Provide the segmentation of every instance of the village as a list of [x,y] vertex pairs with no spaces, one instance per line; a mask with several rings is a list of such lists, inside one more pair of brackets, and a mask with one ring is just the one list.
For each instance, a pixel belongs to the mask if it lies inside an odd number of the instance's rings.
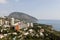
[[[53,34],[53,37],[51,33],[53,33],[54,32],[52,26],[51,28],[51,24],[50,26],[48,25],[44,25],[40,24],[42,25],[38,24],[34,23],[36,24],[32,23],[30,23],[28,22],[22,21],[18,19],[5,17],[0,17],[0,40],[38,40],[36,39],[41,40],[55,40],[56,39],[57,40],[57,38],[55,38]],[[50,33],[49,34],[49,32],[50,32]]]
[[[9,27],[13,26],[17,26],[18,25],[20,27],[22,27],[33,26],[33,23],[26,23],[23,21],[18,20],[18,19],[5,17],[0,17],[0,26]],[[19,28],[19,29],[20,29],[21,28]]]
[[[3,38],[4,36],[3,35],[5,35],[5,34],[3,34],[4,33],[3,31],[8,29],[6,29],[7,27],[9,30],[10,28],[13,28],[13,30],[19,31],[21,29],[29,27],[30,26],[33,27],[33,23],[24,23],[23,21],[20,21],[21,20],[15,19],[16,18],[0,17],[0,28],[2,28],[2,29],[0,29],[0,38]],[[6,34],[6,35],[8,35]],[[3,32],[3,33],[2,33]]]

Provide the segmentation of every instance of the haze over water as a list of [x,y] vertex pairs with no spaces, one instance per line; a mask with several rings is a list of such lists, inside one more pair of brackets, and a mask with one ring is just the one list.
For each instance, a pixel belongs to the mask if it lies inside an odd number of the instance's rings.
[[46,24],[52,25],[55,30],[60,31],[60,20],[39,20],[39,23]]

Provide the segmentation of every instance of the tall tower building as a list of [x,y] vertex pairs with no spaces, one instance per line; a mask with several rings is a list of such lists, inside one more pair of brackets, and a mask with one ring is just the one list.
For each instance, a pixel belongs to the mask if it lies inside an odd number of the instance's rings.
[[30,25],[30,23],[27,23],[28,28]]
[[14,18],[11,18],[11,25],[14,25]]
[[29,24],[32,26],[30,27],[33,27],[33,23]]
[[0,21],[0,26],[3,24],[2,19]]

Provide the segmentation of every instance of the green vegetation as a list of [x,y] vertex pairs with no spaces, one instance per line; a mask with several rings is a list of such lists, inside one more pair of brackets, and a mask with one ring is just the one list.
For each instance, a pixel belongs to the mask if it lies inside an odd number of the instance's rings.
[[[34,27],[30,27],[26,29],[25,27],[25,29],[21,29],[18,31],[17,31],[12,27],[8,28],[4,28],[5,29],[7,29],[1,32],[1,30],[0,33],[1,34],[6,34],[8,35],[2,38],[0,38],[0,40],[60,40],[60,32],[59,32],[55,30],[53,30],[51,25],[40,24],[34,23]],[[40,34],[39,34],[41,29],[44,29],[44,33],[43,31],[44,36],[40,36]],[[32,28],[33,32],[28,31],[31,30]],[[2,29],[4,29],[1,27],[0,26],[0,30]]]

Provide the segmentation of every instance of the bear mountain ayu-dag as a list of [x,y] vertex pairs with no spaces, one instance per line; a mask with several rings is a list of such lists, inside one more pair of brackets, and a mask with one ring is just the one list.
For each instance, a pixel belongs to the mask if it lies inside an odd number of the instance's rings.
[[11,17],[22,20],[28,22],[36,23],[38,20],[38,19],[27,14],[20,12],[13,12],[7,17],[11,18]]

